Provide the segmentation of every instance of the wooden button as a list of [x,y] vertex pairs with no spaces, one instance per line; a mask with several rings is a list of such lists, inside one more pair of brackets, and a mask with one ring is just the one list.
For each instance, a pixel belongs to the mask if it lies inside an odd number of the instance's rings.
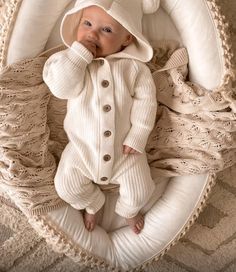
[[100,65],[104,65],[104,60],[100,59],[102,60],[99,61]]
[[109,112],[111,110],[111,106],[110,105],[107,105],[103,106],[104,113],[105,112]]
[[104,132],[104,136],[106,137],[110,137],[111,135],[111,131],[108,130]]
[[101,84],[102,84],[102,87],[107,88],[109,85],[109,81],[105,80],[103,80]]
[[108,154],[107,154],[103,156],[104,161],[110,161],[111,160],[111,156]]
[[99,180],[103,181],[107,181],[109,179],[107,177],[103,177]]

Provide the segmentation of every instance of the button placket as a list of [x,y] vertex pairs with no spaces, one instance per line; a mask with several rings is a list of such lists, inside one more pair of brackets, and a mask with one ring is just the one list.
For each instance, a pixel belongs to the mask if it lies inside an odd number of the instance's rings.
[[[112,172],[114,149],[114,137],[111,137],[113,133],[114,129],[115,122],[114,101],[114,90],[112,84],[112,79],[111,75],[110,66],[108,62],[104,61],[103,66],[99,68],[98,81],[100,86],[99,91],[100,108],[101,112],[100,126],[100,132],[102,137],[100,137],[100,148],[101,152],[100,155],[99,178],[101,184],[108,184],[111,177]],[[106,78],[103,76],[106,75]]]
[[110,137],[112,133],[110,132],[112,131],[107,130],[105,131],[104,132],[104,136],[106,137]]
[[107,80],[103,80],[101,83],[101,84],[103,88],[107,88],[109,85],[109,81]]
[[101,177],[100,180],[104,182],[108,180],[108,178],[106,177]]
[[111,106],[108,104],[107,104],[103,106],[103,110],[104,112],[108,112],[111,111]]
[[111,156],[109,154],[105,154],[103,157],[103,159],[106,163],[107,162],[111,160]]

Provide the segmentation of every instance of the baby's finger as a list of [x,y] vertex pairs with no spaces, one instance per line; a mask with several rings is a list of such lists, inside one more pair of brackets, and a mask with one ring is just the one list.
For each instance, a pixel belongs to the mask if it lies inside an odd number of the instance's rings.
[[96,45],[93,43],[89,41],[85,40],[81,40],[80,43],[82,43],[93,55],[95,59],[96,56]]
[[123,153],[125,154],[129,154],[132,149],[131,147],[124,145],[123,148]]
[[133,149],[129,152],[132,154],[139,154],[140,152],[132,148]]

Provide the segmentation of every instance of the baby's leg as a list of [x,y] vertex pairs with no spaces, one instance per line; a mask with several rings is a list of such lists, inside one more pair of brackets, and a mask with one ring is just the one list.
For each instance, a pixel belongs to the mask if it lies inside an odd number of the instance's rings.
[[118,181],[120,185],[120,196],[117,201],[116,208],[116,212],[121,216],[125,218],[128,224],[135,233],[140,233],[144,226],[144,218],[140,211],[149,200],[155,188],[155,185],[152,179],[149,166],[146,159],[146,156],[142,154],[143,155],[129,155],[136,158],[132,168],[127,169],[124,174],[119,177]]
[[86,209],[86,213],[84,214],[84,218],[85,226],[89,231],[93,230],[96,224],[96,213],[100,210],[103,205],[105,201],[105,196],[101,191],[99,187],[81,173],[78,168],[74,167],[67,168],[66,171],[63,168],[64,172],[59,166],[55,178],[55,187],[58,194],[64,201],[68,203],[74,208],[80,210]]
[[137,214],[137,215],[131,218],[126,218],[127,223],[136,234],[139,234],[143,228],[144,226],[144,216],[140,213]]
[[89,231],[93,231],[97,223],[97,213],[93,214],[88,213],[85,209],[83,217],[84,221],[85,228]]

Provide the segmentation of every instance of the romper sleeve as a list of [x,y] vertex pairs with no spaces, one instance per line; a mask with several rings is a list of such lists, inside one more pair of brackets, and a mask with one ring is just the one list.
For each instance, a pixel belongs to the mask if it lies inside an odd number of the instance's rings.
[[79,95],[82,90],[84,86],[84,81],[86,69],[88,64],[92,62],[93,58],[92,53],[79,42],[75,41],[70,48],[56,53],[50,57],[46,62],[44,66],[43,73],[43,78],[45,82],[48,86],[51,92],[57,97],[63,99],[69,99],[74,98]]
[[143,153],[149,136],[154,126],[155,121],[156,117],[157,106],[156,93],[156,87],[151,73],[149,69],[145,64],[141,63],[135,64],[137,65],[137,74],[135,83],[134,87],[133,104],[131,111],[130,122],[131,120],[131,128],[126,137],[123,144],[131,147],[141,153]]

